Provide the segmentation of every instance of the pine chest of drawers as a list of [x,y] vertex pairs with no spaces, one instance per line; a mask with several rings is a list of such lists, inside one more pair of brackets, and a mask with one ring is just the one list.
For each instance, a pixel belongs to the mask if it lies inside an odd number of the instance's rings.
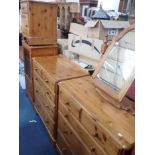
[[59,91],[58,114],[58,119],[57,146],[61,154],[66,155],[126,155],[130,155],[135,143],[134,136],[134,127],[135,123],[134,116],[127,112],[116,108],[103,99],[97,92],[93,79],[89,76],[90,77],[83,77],[75,79],[64,81],[59,83]]
[[57,38],[57,4],[52,2],[50,3],[38,1],[26,0],[25,1],[21,1],[21,8],[22,26],[22,32],[25,39],[29,45],[41,45],[56,44]]
[[87,71],[71,61],[61,55],[56,55],[58,56],[53,56],[37,57],[33,58],[33,66],[34,86],[34,103],[33,103],[36,110],[39,114],[48,131],[53,142],[55,142],[56,136],[57,124],[58,108],[57,110],[58,94],[58,82],[66,80],[76,78],[89,75]]
[[50,56],[58,54],[58,50],[57,45],[40,46],[31,46],[26,43],[23,43],[24,60],[24,66],[25,74],[26,88],[26,92],[29,97],[33,103],[34,98],[33,95],[33,71],[32,58],[34,57],[52,55]]

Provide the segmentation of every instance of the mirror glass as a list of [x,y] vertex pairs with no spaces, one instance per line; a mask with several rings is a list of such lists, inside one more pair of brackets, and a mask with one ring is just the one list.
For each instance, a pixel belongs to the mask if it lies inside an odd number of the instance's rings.
[[134,35],[134,31],[130,31],[132,32],[129,32],[124,36],[117,42],[115,44],[112,49],[108,54],[108,55],[102,65],[96,77],[98,79],[101,81],[113,90],[116,91],[120,91],[123,86],[124,86],[126,80],[127,81],[130,77],[132,72],[135,66],[135,49],[134,45],[135,45]]

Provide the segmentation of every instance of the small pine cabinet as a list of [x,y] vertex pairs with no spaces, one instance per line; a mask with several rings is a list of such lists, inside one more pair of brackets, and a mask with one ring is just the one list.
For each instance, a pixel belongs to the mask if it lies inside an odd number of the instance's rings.
[[57,40],[57,4],[52,2],[50,3],[38,1],[21,1],[21,8],[22,26],[22,31],[25,41],[30,45],[41,45],[56,44]]

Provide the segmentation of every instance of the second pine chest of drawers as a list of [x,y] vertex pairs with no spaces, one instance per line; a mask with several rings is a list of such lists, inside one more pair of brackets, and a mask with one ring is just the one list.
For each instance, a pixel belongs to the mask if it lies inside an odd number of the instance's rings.
[[60,82],[59,85],[60,86],[59,91],[58,117],[58,127],[57,146],[60,151],[62,155],[124,155],[130,155],[134,145],[134,116],[127,112],[122,110],[118,109],[110,104],[99,95],[95,89],[95,84],[90,76],[88,77],[83,77],[66,81]]

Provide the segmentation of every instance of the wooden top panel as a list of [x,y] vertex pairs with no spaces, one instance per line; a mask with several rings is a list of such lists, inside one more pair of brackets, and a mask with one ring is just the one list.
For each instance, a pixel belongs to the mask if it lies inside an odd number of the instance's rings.
[[51,79],[54,83],[59,81],[73,78],[82,76],[89,75],[87,71],[88,70],[86,70],[82,68],[78,65],[68,59],[62,55],[55,55],[57,56],[52,56],[36,57],[34,58],[34,62],[35,60],[44,70],[51,78]]
[[126,141],[129,145],[133,145],[135,141],[135,134],[134,136],[135,130],[135,120],[134,116],[127,112],[116,108],[106,101],[97,93],[93,80],[90,76],[86,76],[88,77],[84,77],[61,82],[59,84],[61,90],[61,87],[70,93],[70,94],[86,111],[97,120],[100,125],[106,127],[112,137],[119,140],[118,137],[121,136],[121,139]]

